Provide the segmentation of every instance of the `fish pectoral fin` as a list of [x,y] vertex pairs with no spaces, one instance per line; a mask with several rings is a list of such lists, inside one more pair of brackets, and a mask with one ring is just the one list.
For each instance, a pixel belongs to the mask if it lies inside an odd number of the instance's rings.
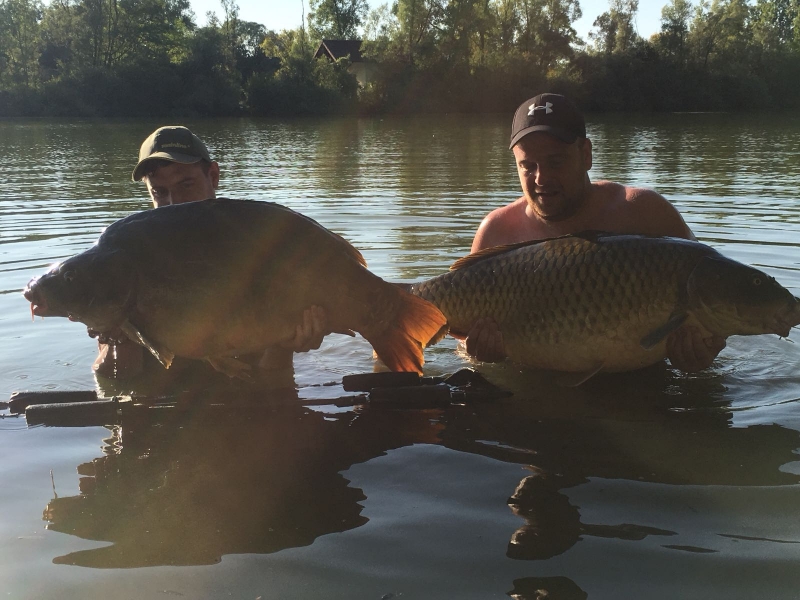
[[174,353],[167,348],[159,348],[142,335],[140,331],[127,320],[121,326],[122,331],[133,341],[143,346],[163,365],[165,369],[169,369],[174,359]]
[[252,379],[249,371],[253,368],[245,362],[230,356],[208,356],[203,358],[216,370],[232,378],[236,378],[248,381]]
[[678,329],[686,320],[688,316],[687,312],[682,311],[673,313],[665,324],[657,328],[649,333],[640,340],[640,344],[643,349],[648,350],[654,347],[674,331]]
[[557,384],[563,387],[577,387],[589,380],[603,369],[604,365],[605,364],[602,363],[586,371],[572,372],[558,372],[555,378]]

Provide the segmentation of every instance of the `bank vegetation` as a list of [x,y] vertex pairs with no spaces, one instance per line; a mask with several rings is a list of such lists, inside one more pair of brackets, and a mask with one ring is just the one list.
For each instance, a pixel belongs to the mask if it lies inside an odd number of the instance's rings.
[[[569,93],[587,110],[644,111],[783,110],[800,108],[800,0],[671,0],[661,8],[661,31],[645,40],[635,29],[638,0],[610,0],[607,11],[597,16],[587,40],[579,38],[573,26],[582,15],[579,0],[399,0],[370,9],[365,0],[311,0],[299,29],[274,31],[261,24],[242,20],[235,0],[221,0],[220,14],[208,14],[202,27],[185,0],[19,0],[0,0],[0,116],[196,116],[509,111],[525,98],[544,90]],[[363,39],[362,54],[375,65],[369,83],[361,86],[350,72],[348,59],[313,59],[321,39]]]

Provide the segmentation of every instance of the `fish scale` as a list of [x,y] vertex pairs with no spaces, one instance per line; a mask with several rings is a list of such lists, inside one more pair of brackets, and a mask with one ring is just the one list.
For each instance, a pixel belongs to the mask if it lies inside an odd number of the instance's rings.
[[[577,372],[626,371],[656,363],[666,356],[666,336],[686,321],[699,327],[707,336],[766,333],[788,334],[789,328],[800,323],[799,301],[766,274],[726,258],[707,245],[688,240],[588,232],[576,235],[486,250],[457,261],[449,273],[410,286],[412,293],[437,305],[446,317],[452,334],[463,338],[478,318],[494,318],[502,333],[506,351],[512,360],[535,367]],[[768,283],[762,296],[748,287],[756,277]],[[701,273],[710,273],[705,283],[695,270],[702,264]],[[715,273],[721,269],[727,276],[718,281]],[[743,282],[739,287],[730,283],[739,277]]]

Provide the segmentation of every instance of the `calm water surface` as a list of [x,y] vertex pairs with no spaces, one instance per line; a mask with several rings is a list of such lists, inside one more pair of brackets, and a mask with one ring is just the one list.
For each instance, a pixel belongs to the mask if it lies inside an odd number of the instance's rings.
[[[773,336],[734,338],[708,371],[687,377],[664,366],[633,374],[595,379],[577,390],[554,387],[545,377],[507,364],[478,366],[489,379],[515,393],[509,400],[436,410],[339,409],[323,403],[344,394],[339,382],[344,374],[372,371],[371,348],[362,340],[330,335],[321,349],[295,358],[294,391],[268,394],[263,409],[172,411],[130,419],[116,428],[28,428],[23,420],[6,415],[0,422],[0,581],[7,598],[370,598],[539,598],[543,589],[553,598],[798,598],[800,576],[800,346]],[[468,250],[477,224],[490,209],[518,197],[519,186],[508,147],[506,115],[367,120],[203,121],[185,123],[205,139],[224,171],[219,195],[280,202],[314,218],[358,246],[374,273],[392,281],[413,281],[441,273]],[[26,282],[53,262],[88,248],[108,223],[149,206],[143,186],[129,181],[139,143],[160,121],[0,121],[0,156],[6,177],[0,193],[0,401],[16,390],[112,389],[90,373],[97,347],[82,325],[55,318],[33,321],[20,293]],[[656,188],[677,206],[699,238],[730,257],[760,267],[800,296],[800,118],[689,114],[652,117],[592,117],[588,126],[596,154],[591,175]],[[470,365],[450,339],[426,352],[426,374],[439,375]]]

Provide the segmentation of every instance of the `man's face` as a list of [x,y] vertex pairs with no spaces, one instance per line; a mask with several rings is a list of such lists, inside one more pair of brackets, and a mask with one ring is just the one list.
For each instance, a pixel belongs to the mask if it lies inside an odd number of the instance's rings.
[[587,196],[589,189],[587,173],[592,163],[591,144],[588,139],[579,139],[571,144],[566,144],[553,136],[543,132],[534,132],[524,137],[513,149],[522,189],[529,206],[540,218],[553,221],[566,219],[575,214]]
[[150,194],[155,208],[168,205],[214,198],[219,179],[219,165],[215,162],[209,163],[207,172],[203,170],[202,162],[190,164],[172,163],[162,166],[143,178]]

